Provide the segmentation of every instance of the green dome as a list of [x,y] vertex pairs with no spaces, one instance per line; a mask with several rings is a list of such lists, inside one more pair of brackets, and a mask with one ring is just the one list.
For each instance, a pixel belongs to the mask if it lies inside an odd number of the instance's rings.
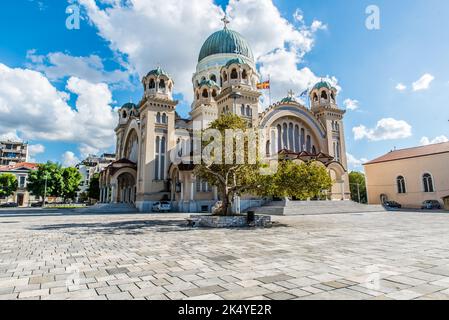
[[125,104],[120,108],[124,109],[122,108],[130,109],[137,108],[137,106],[133,103],[127,103]]
[[245,61],[243,59],[239,58],[234,58],[236,59],[232,59],[227,62],[225,66],[228,67],[233,64],[235,63],[238,64],[245,64]]
[[167,74],[164,70],[159,67],[158,68],[150,71],[147,75],[148,76],[153,75],[157,76],[164,75],[168,77],[169,77],[168,72]]
[[253,53],[247,41],[238,33],[234,31],[225,28],[221,30],[214,33],[206,40],[201,49],[198,60],[199,62],[205,58],[212,55],[219,54],[240,54],[254,61]]
[[218,87],[217,83],[215,81],[211,80],[202,80],[199,84],[200,87],[204,85],[208,86],[209,87],[217,86]]
[[330,84],[329,82],[325,81],[321,81],[317,83],[313,88],[314,89],[318,89],[325,88],[330,89],[328,90],[334,89]]

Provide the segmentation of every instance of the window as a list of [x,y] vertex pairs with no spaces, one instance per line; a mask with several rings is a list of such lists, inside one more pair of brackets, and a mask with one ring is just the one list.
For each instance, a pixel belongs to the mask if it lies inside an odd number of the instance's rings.
[[252,115],[252,111],[250,106],[248,105],[246,109],[246,114],[248,117]]
[[299,126],[297,125],[295,125],[295,133],[294,131],[295,140],[294,151],[296,152],[300,152],[300,139]]
[[428,193],[433,192],[434,192],[434,188],[432,176],[428,173],[427,173],[423,175],[423,178],[424,192]]
[[208,182],[199,178],[197,178],[196,181],[196,191],[199,192],[211,192],[212,190],[212,189]]
[[313,96],[313,101],[316,101],[314,102],[318,101],[318,96],[315,92]]
[[165,178],[165,165],[166,161],[165,157],[166,149],[166,141],[165,137],[160,138],[160,136],[156,137],[156,143],[155,150],[156,148],[155,157],[155,180],[164,180]]
[[155,83],[154,79],[151,79],[149,85],[149,89],[154,89],[155,87]]
[[245,105],[242,104],[241,109],[241,115],[244,116],[245,114]]
[[238,79],[238,74],[236,69],[233,69],[231,73],[231,79]]
[[20,176],[19,182],[19,186],[20,188],[24,188],[25,187],[25,183],[26,179],[24,176]]
[[210,77],[210,80],[216,82],[217,82],[217,78],[213,73]]
[[227,73],[225,72],[224,71],[223,76],[224,81],[227,81],[228,79]]
[[165,83],[164,79],[161,79],[159,83],[159,88],[164,89],[165,89],[166,85],[165,87]]
[[247,74],[246,70],[243,70],[242,75],[242,79],[247,79]]
[[208,93],[207,89],[204,89],[202,93],[202,97],[204,98],[208,98]]
[[306,149],[308,153],[311,153],[312,150],[311,149],[312,145],[311,140],[311,136],[309,135],[307,135]]
[[217,95],[217,91],[214,89],[212,92],[212,97],[214,97],[214,99]]
[[167,117],[165,113],[163,113],[162,116],[162,123],[165,124],[167,123]]
[[397,185],[398,193],[401,194],[405,194],[406,192],[406,187],[405,180],[403,176],[398,176],[397,179]]
[[156,123],[161,123],[161,115],[159,111],[156,116]]
[[301,128],[301,151],[304,151],[305,149],[305,129],[303,128]]
[[321,98],[327,100],[328,98],[328,96],[326,92],[324,91],[322,91],[321,96]]

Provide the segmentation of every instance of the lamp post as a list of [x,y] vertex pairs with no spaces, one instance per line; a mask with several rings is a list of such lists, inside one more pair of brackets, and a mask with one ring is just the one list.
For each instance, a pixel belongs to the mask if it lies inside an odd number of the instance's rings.
[[47,185],[48,176],[49,175],[45,174],[44,179],[45,179],[44,190],[44,196],[43,201],[42,208],[45,208],[46,202]]
[[361,203],[360,187],[360,184],[358,183],[350,183],[350,185],[356,185],[357,187],[358,199],[358,203]]

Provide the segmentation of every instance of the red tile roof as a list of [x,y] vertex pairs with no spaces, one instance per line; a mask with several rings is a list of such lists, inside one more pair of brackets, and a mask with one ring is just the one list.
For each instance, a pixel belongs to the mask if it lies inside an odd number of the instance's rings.
[[443,143],[435,144],[423,146],[392,151],[380,157],[366,163],[363,165],[368,165],[373,164],[398,160],[413,158],[426,156],[445,153],[449,153],[449,142],[445,142]]
[[12,165],[4,166],[0,166],[0,171],[9,171],[16,170],[22,168],[26,168],[30,170],[37,170],[39,164],[26,162],[21,162],[23,163],[19,163]]

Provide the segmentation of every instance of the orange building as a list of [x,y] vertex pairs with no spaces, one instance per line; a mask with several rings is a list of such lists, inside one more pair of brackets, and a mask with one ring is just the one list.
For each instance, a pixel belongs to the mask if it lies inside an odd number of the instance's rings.
[[367,186],[368,200],[369,204],[380,204],[388,200],[396,201],[406,208],[420,208],[423,202],[427,200],[436,200],[447,209],[449,209],[449,142],[392,151],[376,159],[364,164],[367,182]]

